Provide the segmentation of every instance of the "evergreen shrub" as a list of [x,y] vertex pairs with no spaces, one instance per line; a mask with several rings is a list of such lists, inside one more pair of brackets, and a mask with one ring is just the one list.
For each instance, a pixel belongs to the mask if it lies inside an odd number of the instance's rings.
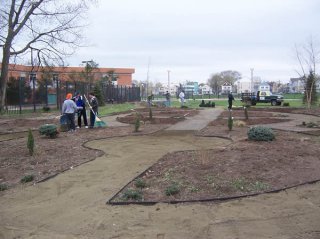
[[40,135],[44,135],[49,137],[51,138],[55,138],[59,132],[58,133],[57,126],[53,124],[46,124],[41,126],[40,125],[39,131]]
[[31,129],[29,129],[28,132],[27,147],[29,151],[30,156],[32,156],[34,152],[34,139]]
[[256,126],[258,127],[253,127],[248,130],[247,135],[248,133],[248,138],[249,140],[258,141],[271,141],[275,139],[275,136],[273,130],[270,128],[269,128],[262,126]]

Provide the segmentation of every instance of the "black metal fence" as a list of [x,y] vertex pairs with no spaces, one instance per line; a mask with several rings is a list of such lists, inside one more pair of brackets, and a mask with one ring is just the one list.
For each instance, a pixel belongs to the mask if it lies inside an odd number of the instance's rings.
[[[39,80],[32,76],[28,78],[21,77],[17,79],[15,78],[10,78],[7,85],[7,89],[6,100],[4,109],[4,113],[11,114],[16,114],[26,112],[32,112],[41,111],[49,108],[54,109],[60,109],[67,93],[72,93],[79,92],[82,94],[87,94],[93,90],[93,84],[89,84],[85,82],[74,81],[76,82],[60,81],[56,76],[51,80]],[[106,103],[110,102],[115,103],[119,103],[139,101],[141,100],[139,87],[133,87],[109,85],[101,83],[101,88],[103,97]]]

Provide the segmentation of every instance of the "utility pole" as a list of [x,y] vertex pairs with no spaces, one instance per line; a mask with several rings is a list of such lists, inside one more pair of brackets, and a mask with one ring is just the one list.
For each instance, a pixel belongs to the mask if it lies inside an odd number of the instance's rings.
[[251,92],[255,91],[254,90],[253,79],[253,74],[254,68],[249,69],[251,70]]
[[170,83],[170,70],[166,71],[168,72],[168,91],[171,96]]
[[146,97],[148,97],[149,82],[149,76],[150,62],[150,58],[149,56],[148,61],[147,76],[147,80],[146,93]]

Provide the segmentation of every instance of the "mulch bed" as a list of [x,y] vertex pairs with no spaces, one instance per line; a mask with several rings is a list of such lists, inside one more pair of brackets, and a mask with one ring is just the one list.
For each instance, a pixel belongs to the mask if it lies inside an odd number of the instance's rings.
[[[198,136],[231,138],[234,142],[229,146],[224,148],[198,151],[186,151],[167,154],[138,178],[132,181],[115,196],[110,203],[120,204],[125,203],[170,202],[206,200],[242,196],[281,189],[320,179],[320,142],[317,136],[280,131],[275,131],[276,140],[269,142],[256,142],[247,140],[247,133],[248,127],[234,127],[232,131],[228,130],[226,117],[230,113],[226,111],[216,120],[212,122],[204,129],[197,133]],[[285,116],[280,114],[285,112],[276,109],[277,113],[263,112],[249,112],[256,117],[245,121],[247,125],[256,125],[282,122],[290,120]],[[139,193],[142,199],[136,200],[127,197],[128,192]],[[236,113],[233,111],[236,120],[242,119],[243,112]],[[178,188],[178,193],[170,195],[165,194],[169,191]],[[147,185],[143,188],[139,188],[137,182],[142,182]]]

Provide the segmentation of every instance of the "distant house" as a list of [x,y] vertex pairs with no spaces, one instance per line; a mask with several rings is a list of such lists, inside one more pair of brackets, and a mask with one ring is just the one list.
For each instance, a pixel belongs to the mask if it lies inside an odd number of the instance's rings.
[[264,82],[262,83],[258,86],[258,90],[261,91],[270,91],[270,85],[268,83]]
[[206,94],[212,94],[213,92],[212,93],[212,88],[208,85],[202,85],[204,86],[199,86],[199,94],[205,95]]
[[237,81],[237,93],[247,93],[251,92],[251,82],[245,81]]
[[184,91],[185,89],[185,94],[192,95],[198,95],[199,93],[199,87],[198,82],[187,82],[187,83],[183,85]]
[[225,83],[221,86],[221,92],[222,94],[226,94],[232,91],[232,85],[231,83],[226,81],[227,82],[223,82]]
[[298,78],[290,78],[289,87],[289,92],[292,93],[303,93],[304,91],[304,81],[300,77]]

